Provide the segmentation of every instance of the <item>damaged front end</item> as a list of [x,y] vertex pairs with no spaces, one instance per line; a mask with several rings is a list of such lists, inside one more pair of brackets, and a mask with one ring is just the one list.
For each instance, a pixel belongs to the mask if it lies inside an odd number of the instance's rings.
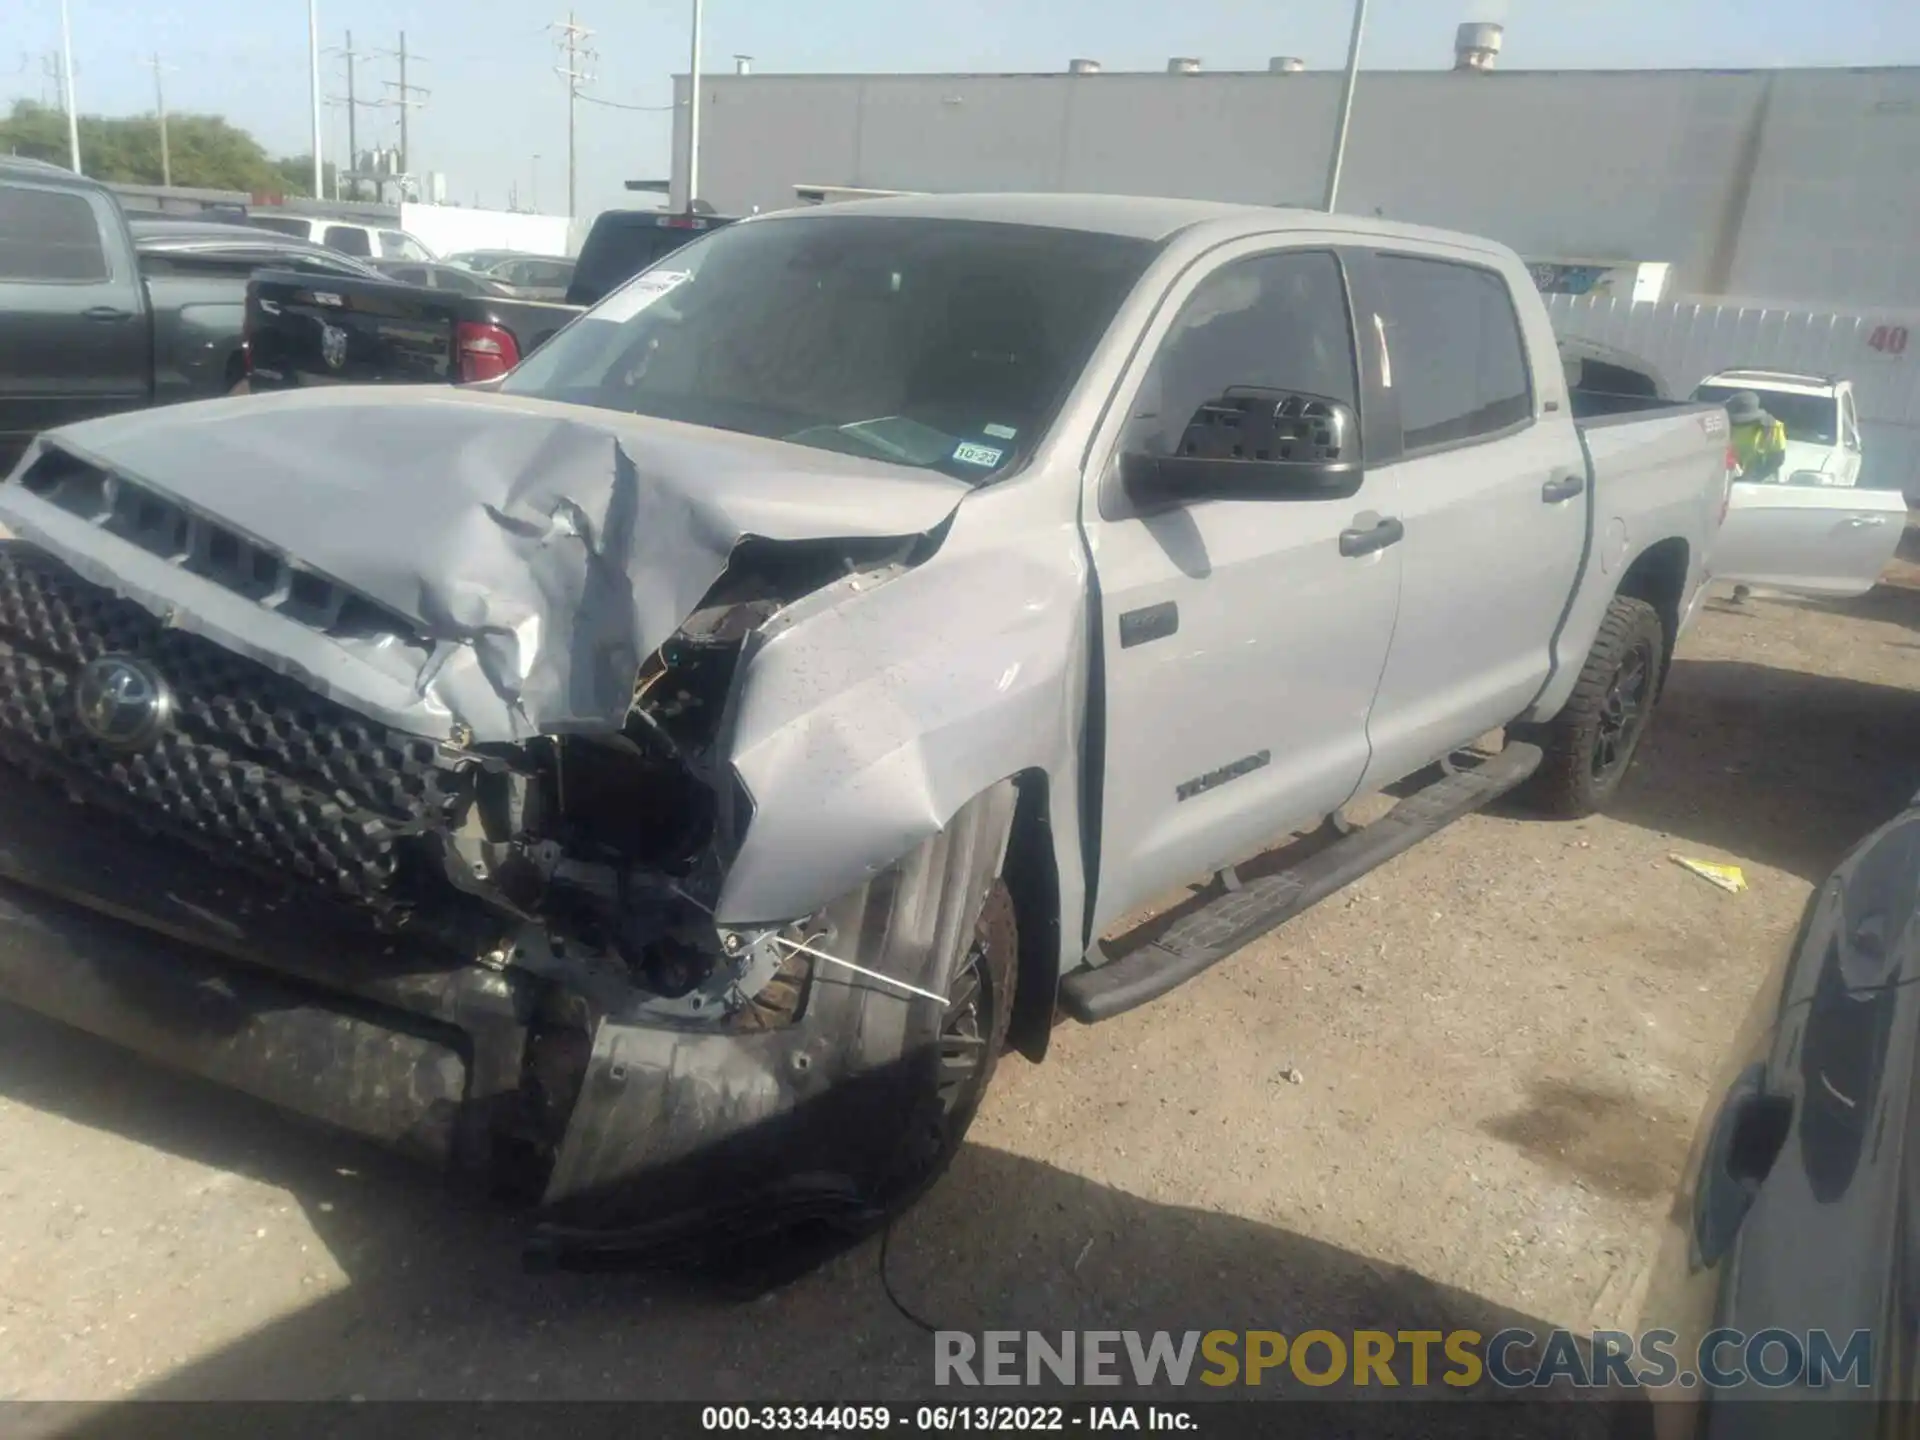
[[[676,436],[621,435],[468,397],[457,407],[464,455],[403,534],[315,531],[313,496],[290,521],[253,495],[237,501],[230,466],[169,464],[176,428],[103,427],[36,450],[0,491],[0,519],[21,539],[0,547],[0,758],[83,803],[63,809],[12,778],[0,878],[0,994],[311,1115],[495,1179],[542,1206],[551,1240],[565,1247],[636,1246],[746,1208],[867,1213],[912,1172],[902,1137],[925,1129],[932,1087],[874,1082],[892,1067],[935,1066],[952,956],[967,954],[1012,820],[1011,785],[985,795],[929,842],[811,914],[738,929],[714,919],[754,802],[729,761],[730,722],[757,643],[786,607],[833,586],[882,584],[929,554],[961,488],[857,473],[848,485],[886,498],[846,534],[830,534],[847,501],[808,517],[769,475],[723,445],[693,480]],[[213,426],[231,452],[256,441]],[[47,910],[46,893],[85,908]]]

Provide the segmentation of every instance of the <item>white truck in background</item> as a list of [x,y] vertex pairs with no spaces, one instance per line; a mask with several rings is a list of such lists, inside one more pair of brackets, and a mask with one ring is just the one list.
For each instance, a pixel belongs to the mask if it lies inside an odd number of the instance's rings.
[[1712,374],[1692,391],[1694,400],[1725,404],[1742,392],[1751,392],[1786,431],[1786,458],[1776,477],[1734,483],[1727,516],[1710,562],[1716,579],[1824,598],[1848,598],[1871,590],[1895,554],[1907,522],[1908,506],[1902,491],[1859,487],[1863,450],[1852,382],[1843,379],[1758,369],[1734,369]]
[[1738,369],[1711,374],[1694,389],[1693,400],[1725,404],[1744,391],[1756,395],[1763,409],[1786,428],[1787,453],[1778,478],[1794,485],[1855,486],[1861,475],[1863,449],[1852,382],[1844,379],[1755,369]]

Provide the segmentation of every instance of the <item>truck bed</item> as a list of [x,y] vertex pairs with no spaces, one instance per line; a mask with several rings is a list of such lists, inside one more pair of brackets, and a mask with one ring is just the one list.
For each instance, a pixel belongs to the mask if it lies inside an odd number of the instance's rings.
[[[1619,588],[1627,556],[1643,555],[1654,535],[1714,537],[1724,517],[1732,478],[1726,464],[1727,419],[1723,406],[1636,397],[1608,397],[1621,403],[1604,407],[1604,413],[1582,417],[1582,392],[1573,391],[1573,407],[1588,474],[1587,537],[1581,572],[1555,636],[1550,679],[1524,718],[1540,721],[1557,713],[1571,693],[1611,601]],[[1701,552],[1673,557],[1687,579],[1681,594],[1694,598],[1671,615],[1668,648],[1688,626],[1700,594],[1707,556]]]
[[510,365],[544,343],[580,313],[577,307],[538,301],[461,295],[451,291],[353,278],[317,278],[284,271],[263,271],[255,277],[248,290],[247,313],[251,387],[257,391],[343,384],[450,384],[474,377],[461,373],[460,326],[486,326],[511,338]]

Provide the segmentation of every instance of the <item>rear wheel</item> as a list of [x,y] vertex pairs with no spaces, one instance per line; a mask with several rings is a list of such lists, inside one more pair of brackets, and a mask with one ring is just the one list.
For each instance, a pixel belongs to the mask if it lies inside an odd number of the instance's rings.
[[1644,734],[1658,693],[1666,638],[1657,612],[1644,601],[1617,596],[1611,603],[1572,695],[1560,713],[1544,724],[1509,727],[1512,737],[1542,746],[1544,761],[1521,792],[1522,799],[1549,814],[1576,819],[1596,812],[1612,798],[1624,779]]

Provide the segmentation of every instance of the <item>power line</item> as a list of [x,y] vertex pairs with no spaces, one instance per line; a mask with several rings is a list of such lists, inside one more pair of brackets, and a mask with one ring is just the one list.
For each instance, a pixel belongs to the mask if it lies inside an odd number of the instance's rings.
[[598,54],[589,43],[594,32],[576,23],[573,12],[569,11],[566,22],[554,22],[548,29],[558,32],[557,42],[566,56],[566,65],[553,67],[568,86],[568,214],[571,218],[576,212],[576,102],[581,98],[580,87],[595,77],[582,67],[598,61]]
[[577,98],[589,103],[627,111],[644,112],[670,112],[679,107],[672,105],[631,105],[604,99],[581,93]]

